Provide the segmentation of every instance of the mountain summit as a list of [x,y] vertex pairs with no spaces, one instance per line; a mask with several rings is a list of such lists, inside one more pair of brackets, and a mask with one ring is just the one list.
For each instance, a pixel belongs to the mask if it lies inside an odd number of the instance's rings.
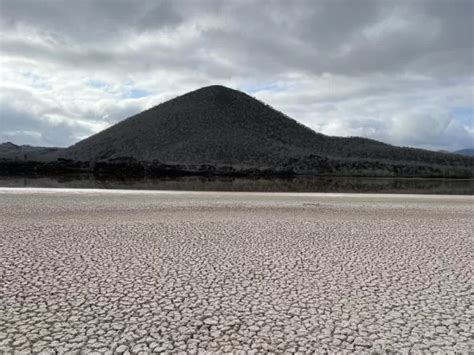
[[67,154],[72,158],[80,160],[94,160],[127,157],[148,161],[157,160],[168,163],[191,164],[236,164],[249,166],[258,165],[272,166],[277,159],[313,153],[315,148],[326,140],[325,136],[316,133],[292,119],[244,93],[221,86],[209,86],[189,93],[166,102],[125,120],[97,134],[78,143],[67,150]]

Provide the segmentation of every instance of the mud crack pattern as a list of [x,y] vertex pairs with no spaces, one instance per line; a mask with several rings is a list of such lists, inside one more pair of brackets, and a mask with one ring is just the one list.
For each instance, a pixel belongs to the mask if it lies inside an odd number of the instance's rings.
[[160,353],[249,353],[380,352],[468,352],[474,349],[473,229],[473,197],[360,195],[209,193],[163,193],[14,190],[2,189],[0,196],[0,353],[58,353],[137,354]]

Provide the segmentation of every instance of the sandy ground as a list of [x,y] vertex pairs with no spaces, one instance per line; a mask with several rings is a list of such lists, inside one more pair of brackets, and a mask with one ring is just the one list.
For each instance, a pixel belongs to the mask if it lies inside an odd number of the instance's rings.
[[449,196],[216,193],[35,190],[0,189],[0,352],[70,353],[248,353],[373,352],[474,351],[474,289],[473,285],[474,247],[474,197]]

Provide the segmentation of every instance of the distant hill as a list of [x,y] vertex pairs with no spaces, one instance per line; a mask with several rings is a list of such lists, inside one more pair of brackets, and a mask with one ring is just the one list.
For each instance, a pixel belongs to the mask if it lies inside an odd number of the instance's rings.
[[[208,86],[168,101],[129,118],[64,150],[58,150],[49,154],[54,160],[58,157],[90,163],[93,168],[114,166],[113,172],[128,172],[133,170],[149,172],[158,165],[161,173],[164,164],[166,169],[185,171],[239,172],[246,171],[288,172],[300,174],[384,176],[473,176],[474,158],[410,148],[401,148],[373,140],[357,137],[344,138],[327,136],[314,131],[275,109],[244,93],[221,86]],[[120,170],[114,169],[120,165]]]
[[0,159],[4,159],[21,160],[49,161],[58,157],[60,152],[64,148],[48,147],[44,147],[25,145],[17,145],[11,142],[0,143]]
[[11,142],[0,143],[0,153],[7,153],[9,152],[18,150],[21,147],[17,145],[16,145]]
[[466,156],[474,156],[474,148],[468,148],[466,149],[458,150],[453,152],[453,153]]

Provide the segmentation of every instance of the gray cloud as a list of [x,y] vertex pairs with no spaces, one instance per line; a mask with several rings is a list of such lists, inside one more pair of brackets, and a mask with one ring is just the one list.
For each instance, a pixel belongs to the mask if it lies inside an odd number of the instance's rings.
[[181,17],[172,6],[170,0],[147,1],[139,2],[132,0],[104,0],[100,1],[88,0],[73,2],[58,0],[33,1],[29,0],[2,0],[1,5],[2,14],[0,24],[3,30],[13,29],[17,30],[23,27],[28,27],[38,30],[44,37],[48,37],[53,43],[65,45],[86,42],[93,44],[106,42],[114,38],[119,38],[131,30],[135,31],[156,29],[177,24],[181,21]]
[[[359,0],[298,0],[291,2],[272,0],[257,3],[247,0],[217,2],[210,0],[148,1],[116,0],[52,1],[0,0],[0,23],[1,95],[10,106],[0,112],[2,139],[13,132],[26,132],[25,141],[35,131],[37,143],[66,145],[133,113],[200,86],[217,83],[239,88],[258,88],[251,93],[315,129],[327,134],[348,135],[363,135],[397,144],[452,149],[467,145],[474,139],[474,123],[464,117],[462,122],[450,113],[454,107],[473,107],[474,30],[473,26],[474,2],[467,0],[425,0],[409,1]],[[149,93],[144,97],[131,98],[126,95],[132,86]],[[424,131],[429,122],[440,129],[433,134]],[[62,129],[58,139],[46,133]],[[93,81],[104,84],[94,86]]]

